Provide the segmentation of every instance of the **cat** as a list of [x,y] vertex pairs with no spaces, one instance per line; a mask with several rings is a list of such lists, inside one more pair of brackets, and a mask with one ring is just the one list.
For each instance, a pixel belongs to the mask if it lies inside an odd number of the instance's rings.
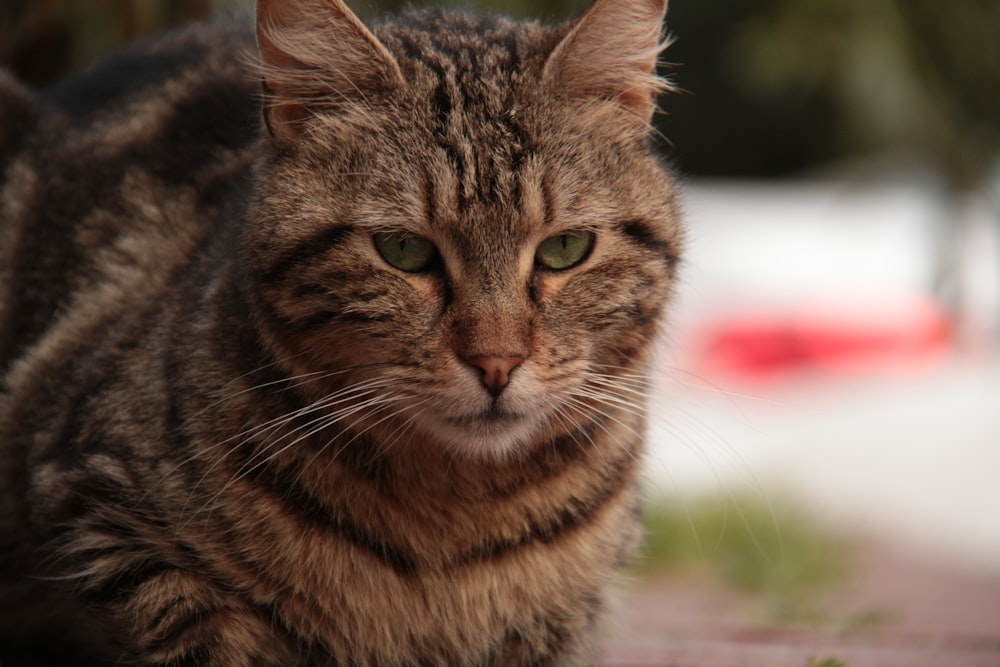
[[49,90],[36,94],[0,72],[0,503],[0,665],[169,665],[534,666],[563,664],[587,653],[610,585],[640,541],[640,482],[647,368],[675,283],[683,241],[675,177],[651,146],[651,119],[666,82],[655,74],[666,0],[598,0],[576,20],[554,26],[454,11],[422,10],[366,27],[341,0],[259,0],[255,22],[227,21],[192,27],[126,49]]

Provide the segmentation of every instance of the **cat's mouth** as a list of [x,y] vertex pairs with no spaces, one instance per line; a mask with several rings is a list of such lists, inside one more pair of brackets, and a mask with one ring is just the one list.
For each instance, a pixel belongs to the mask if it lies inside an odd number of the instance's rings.
[[501,426],[514,424],[524,419],[524,415],[519,413],[504,409],[495,404],[488,408],[479,412],[457,416],[449,416],[444,419],[448,422],[453,425],[467,428],[485,425],[494,426]]
[[538,416],[530,412],[520,412],[494,404],[488,407],[460,414],[437,414],[428,425],[429,431],[436,437],[456,447],[459,452],[493,458],[504,455],[520,445],[530,440],[538,425]]

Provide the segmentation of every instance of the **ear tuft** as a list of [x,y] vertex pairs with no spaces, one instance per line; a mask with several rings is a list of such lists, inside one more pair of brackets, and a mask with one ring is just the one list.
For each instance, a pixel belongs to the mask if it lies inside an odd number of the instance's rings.
[[576,98],[614,100],[630,113],[632,121],[648,127],[654,113],[657,94],[672,89],[670,83],[656,74],[657,57],[667,44],[661,37],[663,20],[666,12],[667,0],[598,0],[577,21],[548,58],[543,76],[546,82],[569,96]]
[[303,123],[316,111],[367,101],[369,95],[391,89],[404,81],[398,65],[390,53],[341,0],[258,0],[256,19],[257,40],[260,51],[265,120],[272,135],[280,142],[291,142],[299,135]]

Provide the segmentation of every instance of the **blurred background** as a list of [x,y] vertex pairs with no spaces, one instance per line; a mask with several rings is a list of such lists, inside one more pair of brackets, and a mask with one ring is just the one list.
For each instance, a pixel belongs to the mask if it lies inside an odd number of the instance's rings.
[[[981,664],[1000,664],[1000,239],[1000,0],[671,0],[666,29],[676,39],[663,56],[662,71],[682,90],[661,100],[658,145],[683,178],[689,244],[684,276],[652,382],[649,545],[638,574],[661,582],[695,570],[728,588],[767,597],[772,620],[808,620],[829,630],[831,615],[844,627],[886,627],[893,613],[926,621],[911,633],[947,629],[993,642]],[[230,0],[4,0],[0,8],[0,63],[40,88],[84,66],[121,43],[211,15],[248,13],[253,3]],[[547,20],[569,17],[585,9],[587,0],[481,0],[454,4]],[[855,598],[898,581],[887,598],[845,607],[830,591],[852,590],[848,581],[866,582]],[[350,2],[363,18],[402,9],[404,2]],[[827,614],[803,592],[825,588]],[[916,582],[943,582],[928,593]],[[965,664],[953,654],[939,664]],[[900,664],[924,664],[912,655]]]

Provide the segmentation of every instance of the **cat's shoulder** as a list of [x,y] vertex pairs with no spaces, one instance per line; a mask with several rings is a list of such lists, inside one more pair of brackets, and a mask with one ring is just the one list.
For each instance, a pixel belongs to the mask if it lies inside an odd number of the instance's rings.
[[[0,167],[19,152],[57,147],[63,151],[73,144],[78,146],[143,144],[152,147],[176,143],[182,137],[237,148],[245,146],[256,130],[259,82],[255,64],[257,57],[252,23],[248,20],[228,19],[194,25],[146,39],[117,50],[82,71],[41,91],[31,91],[8,72],[0,71]],[[83,141],[66,141],[76,137]]]
[[249,20],[227,19],[193,25],[149,38],[119,49],[87,69],[42,92],[39,97],[47,107],[83,120],[110,108],[126,107],[149,100],[172,90],[178,92],[198,90],[215,85],[235,86],[246,91],[256,90],[258,83],[254,70],[256,51],[252,24]]
[[56,320],[73,294],[114,280],[140,286],[187,259],[193,244],[211,229],[239,224],[235,214],[244,195],[260,127],[260,86],[253,26],[249,21],[229,20],[196,25],[129,45],[50,88],[33,92],[8,73],[0,72],[0,321],[0,359],[38,339]]
[[9,72],[0,67],[0,174],[6,165],[18,151],[24,140],[36,123],[39,115],[39,103],[35,94],[22,84]]

